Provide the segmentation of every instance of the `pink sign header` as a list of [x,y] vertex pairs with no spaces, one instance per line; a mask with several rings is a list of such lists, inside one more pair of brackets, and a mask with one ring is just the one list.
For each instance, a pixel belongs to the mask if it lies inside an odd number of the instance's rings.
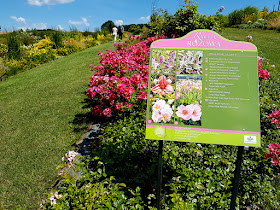
[[241,42],[228,40],[218,34],[217,33],[210,30],[196,30],[189,33],[183,37],[182,38],[172,39],[163,39],[153,42],[151,47],[156,48],[154,47],[169,48],[196,48],[217,49],[241,50],[252,50],[256,51],[257,50],[256,46],[250,43],[246,42]]

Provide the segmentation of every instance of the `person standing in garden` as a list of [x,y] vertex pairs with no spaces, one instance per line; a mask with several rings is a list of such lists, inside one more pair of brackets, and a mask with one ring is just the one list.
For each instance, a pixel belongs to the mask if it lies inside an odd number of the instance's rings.
[[113,39],[115,43],[116,41],[116,40],[118,29],[117,30],[116,26],[115,24],[112,30],[113,34]]
[[124,28],[121,23],[118,27],[119,40],[122,40],[122,37],[124,32]]

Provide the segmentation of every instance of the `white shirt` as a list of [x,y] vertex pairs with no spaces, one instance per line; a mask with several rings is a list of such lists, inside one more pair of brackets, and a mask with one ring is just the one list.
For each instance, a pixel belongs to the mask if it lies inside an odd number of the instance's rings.
[[117,28],[115,27],[111,30],[113,30],[113,35],[117,35]]

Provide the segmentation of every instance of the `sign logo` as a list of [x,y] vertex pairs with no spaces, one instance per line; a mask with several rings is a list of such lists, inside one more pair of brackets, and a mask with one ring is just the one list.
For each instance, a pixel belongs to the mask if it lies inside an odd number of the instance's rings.
[[251,136],[245,135],[244,138],[244,143],[255,144],[256,144],[256,136]]

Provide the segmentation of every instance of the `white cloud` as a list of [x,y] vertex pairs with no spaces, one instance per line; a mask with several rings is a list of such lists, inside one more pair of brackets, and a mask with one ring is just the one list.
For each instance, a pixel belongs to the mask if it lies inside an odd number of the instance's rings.
[[123,25],[123,20],[116,20],[115,23],[115,25],[119,26],[117,25]]
[[64,28],[60,25],[58,25],[57,28],[58,30],[62,31]]
[[40,29],[38,30],[42,29],[40,30],[44,29],[47,29],[47,23],[35,23],[34,25],[33,23],[33,28]]
[[25,19],[21,17],[17,18],[16,16],[11,16],[10,18],[17,21],[17,22],[21,23],[26,24],[26,20]]
[[90,26],[90,24],[88,23],[86,18],[82,17],[82,21],[75,21],[69,20],[68,22],[73,25],[83,25]]
[[28,0],[28,4],[31,5],[37,6],[48,5],[64,4],[73,2],[76,0]]
[[140,17],[141,20],[145,20],[148,21],[150,20],[150,16],[146,16],[148,17]]
[[18,27],[18,30],[22,30],[25,31],[29,28],[25,27]]

